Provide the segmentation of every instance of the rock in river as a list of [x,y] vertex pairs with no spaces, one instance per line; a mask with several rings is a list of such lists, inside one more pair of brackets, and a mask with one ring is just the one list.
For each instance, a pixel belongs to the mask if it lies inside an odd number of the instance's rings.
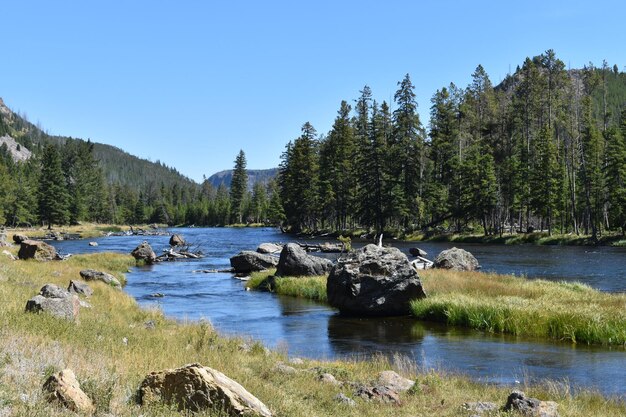
[[174,234],[170,237],[169,244],[169,245],[173,247],[178,246],[184,246],[187,244],[181,234]]
[[163,402],[177,406],[179,410],[200,411],[213,408],[218,413],[222,411],[229,416],[237,417],[251,415],[266,417],[272,417],[271,412],[263,403],[235,381],[218,371],[196,363],[187,365],[180,368],[164,370],[147,375],[141,384],[137,394],[138,402],[142,405],[147,405],[157,402]]
[[425,294],[416,270],[412,268],[406,256],[399,249],[390,247],[380,247],[370,244],[339,259],[336,266],[332,269],[327,282],[328,301],[332,306],[337,308],[343,313],[359,315],[405,315],[410,313],[410,301],[415,299],[424,298]]
[[461,271],[471,271],[478,270],[480,267],[478,262],[474,256],[469,252],[459,248],[453,247],[454,248],[442,251],[437,257],[434,262],[434,268],[449,269]]
[[252,251],[243,251],[238,254],[230,258],[230,263],[236,273],[247,273],[255,271],[260,271],[276,267],[278,260],[272,256]]
[[156,259],[156,255],[149,244],[145,241],[144,241],[130,253],[137,260],[143,260],[147,263],[153,263]]
[[299,245],[294,243],[288,243],[282,249],[277,269],[276,276],[292,276],[290,277],[324,275],[332,268],[333,264],[330,260],[324,258],[308,255],[304,249]]

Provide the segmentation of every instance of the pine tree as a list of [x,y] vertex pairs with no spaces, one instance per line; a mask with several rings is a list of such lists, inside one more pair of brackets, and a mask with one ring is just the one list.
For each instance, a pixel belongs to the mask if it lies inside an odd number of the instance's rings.
[[623,110],[621,120],[621,129],[611,128],[607,129],[607,147],[606,152],[607,158],[607,162],[605,174],[606,179],[608,211],[610,214],[610,222],[616,227],[621,228],[622,234],[626,236],[626,139],[626,110]]
[[38,197],[39,199],[39,213],[40,219],[48,224],[48,228],[51,229],[53,224],[67,224],[69,220],[69,197],[63,172],[59,152],[56,146],[48,143],[44,149],[41,161],[41,173],[39,181]]
[[231,221],[238,223],[242,223],[244,210],[244,200],[247,189],[248,176],[246,169],[246,159],[243,150],[240,151],[236,158],[231,184],[230,193],[230,201]]

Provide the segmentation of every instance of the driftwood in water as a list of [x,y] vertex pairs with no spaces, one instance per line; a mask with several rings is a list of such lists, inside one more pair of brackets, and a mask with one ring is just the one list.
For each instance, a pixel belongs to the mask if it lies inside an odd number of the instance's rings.
[[213,269],[199,270],[195,270],[191,272],[195,273],[233,273],[235,272],[234,268],[228,268],[226,269]]
[[320,244],[314,244],[302,243],[298,242],[297,244],[307,252],[312,252],[335,253],[340,253],[345,251],[343,244],[326,243]]
[[182,250],[178,251],[172,248],[168,249],[165,249],[163,254],[157,257],[156,262],[171,261],[186,259],[198,259],[204,257],[200,251],[194,252],[190,252],[186,250]]
[[434,264],[434,262],[420,256],[416,256],[418,258],[410,262],[414,269],[419,270],[424,270],[432,268]]

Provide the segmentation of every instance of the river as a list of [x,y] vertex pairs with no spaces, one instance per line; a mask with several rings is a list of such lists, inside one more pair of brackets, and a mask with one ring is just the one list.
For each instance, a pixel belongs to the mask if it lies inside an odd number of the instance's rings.
[[[287,242],[295,239],[272,228],[186,228],[173,230],[201,248],[207,257],[199,260],[166,263],[132,268],[125,290],[143,306],[161,308],[166,315],[183,320],[207,319],[220,333],[254,338],[271,347],[287,351],[290,355],[323,359],[346,358],[366,358],[376,354],[401,355],[415,361],[418,367],[464,373],[481,381],[513,385],[520,381],[536,382],[547,379],[578,387],[598,390],[604,394],[626,398],[626,351],[624,347],[593,347],[504,336],[422,322],[409,318],[373,318],[363,319],[342,317],[329,307],[310,301],[266,293],[245,291],[243,283],[226,273],[206,274],[193,271],[229,267],[229,258],[241,250],[254,250],[261,242]],[[475,255],[484,270],[552,280],[579,281],[603,291],[626,292],[626,248],[557,246],[512,246],[457,244]],[[107,251],[128,253],[142,241],[147,240],[157,252],[166,247],[169,237],[164,236],[97,237],[98,247],[90,247],[85,240],[51,242],[63,253],[85,253]],[[427,251],[433,259],[440,251],[455,246],[447,242],[390,242],[408,254],[409,247],[417,246]],[[155,293],[165,294],[162,298],[151,297]]]

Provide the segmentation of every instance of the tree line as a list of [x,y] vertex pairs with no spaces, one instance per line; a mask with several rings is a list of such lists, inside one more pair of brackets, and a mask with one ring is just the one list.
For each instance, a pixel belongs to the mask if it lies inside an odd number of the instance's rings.
[[405,233],[417,230],[432,231],[480,231],[489,236],[506,232],[540,230],[591,234],[596,239],[608,230],[626,230],[626,75],[605,62],[599,69],[590,64],[581,70],[566,70],[564,63],[550,50],[526,61],[496,87],[480,64],[474,71],[470,85],[463,89],[452,84],[436,91],[431,100],[430,121],[427,128],[420,122],[414,86],[408,73],[398,84],[392,103],[376,102],[369,87],[365,86],[353,106],[342,100],[332,128],[326,135],[318,135],[311,123],[305,123],[299,137],[288,143],[281,157],[279,184],[286,225],[294,231],[365,229],[377,232]]

